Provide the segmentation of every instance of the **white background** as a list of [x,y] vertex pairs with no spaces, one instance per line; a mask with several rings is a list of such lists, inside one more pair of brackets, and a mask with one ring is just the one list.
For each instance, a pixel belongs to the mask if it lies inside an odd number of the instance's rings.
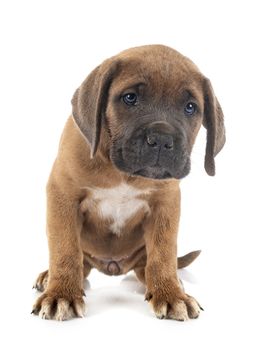
[[[261,1],[138,1],[87,1],[9,1],[0,2],[0,84],[1,122],[0,126],[1,202],[0,242],[1,276],[1,329],[0,346],[5,349],[24,348],[52,349],[56,346],[60,348],[132,349],[139,348],[232,349],[248,348],[256,350],[264,348],[263,333],[264,294],[263,287],[263,153],[263,80],[263,38],[264,28]],[[70,100],[74,91],[90,71],[104,59],[126,48],[149,43],[159,43],[171,46],[190,57],[211,80],[225,114],[227,133],[227,144],[216,160],[216,177],[210,178],[203,169],[203,153],[205,146],[205,132],[201,131],[193,156],[192,174],[182,182],[182,210],[179,245],[181,255],[193,249],[202,249],[202,254],[194,264],[181,273],[187,292],[195,296],[205,309],[199,319],[183,323],[155,318],[144,299],[143,288],[132,275],[111,278],[92,271],[90,278],[91,288],[87,290],[87,318],[60,323],[42,320],[29,314],[37,293],[30,289],[37,274],[48,267],[48,252],[45,234],[45,184],[56,153],[59,139],[63,126],[71,110]]]

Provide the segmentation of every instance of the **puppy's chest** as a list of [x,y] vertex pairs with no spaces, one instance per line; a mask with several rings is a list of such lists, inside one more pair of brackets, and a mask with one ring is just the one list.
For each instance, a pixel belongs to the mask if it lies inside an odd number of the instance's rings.
[[87,211],[88,215],[96,217],[96,220],[100,220],[106,222],[110,231],[115,234],[120,235],[127,224],[134,220],[134,225],[140,218],[142,219],[150,210],[148,199],[151,189],[147,189],[141,190],[125,183],[123,183],[115,187],[109,188],[87,188],[88,194],[84,201],[82,202],[81,207],[82,211]]

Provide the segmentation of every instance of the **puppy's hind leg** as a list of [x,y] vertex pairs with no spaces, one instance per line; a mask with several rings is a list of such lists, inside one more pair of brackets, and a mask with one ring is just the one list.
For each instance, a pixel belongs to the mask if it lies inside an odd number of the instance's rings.
[[134,271],[139,281],[144,284],[146,283],[145,280],[145,267],[138,267],[140,268],[135,268]]
[[92,268],[92,267],[87,260],[84,259],[83,262],[83,275],[84,279],[86,279],[90,273],[90,272]]
[[37,289],[40,292],[44,292],[48,284],[48,270],[41,272],[37,278],[33,286],[33,288]]

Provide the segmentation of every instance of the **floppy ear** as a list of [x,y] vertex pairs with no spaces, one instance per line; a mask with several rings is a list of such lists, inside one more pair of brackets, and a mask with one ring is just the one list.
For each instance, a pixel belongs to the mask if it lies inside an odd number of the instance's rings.
[[117,69],[117,62],[112,59],[108,59],[99,66],[93,70],[73,95],[72,102],[72,114],[75,121],[82,133],[91,145],[91,158],[95,155],[100,139],[102,121],[106,109],[108,97],[108,91]]
[[207,131],[207,138],[205,159],[204,166],[206,171],[208,175],[213,176],[215,175],[215,164],[214,157],[220,152],[224,145],[226,140],[225,135],[224,118],[222,110],[220,105],[216,97],[215,97],[213,89],[209,80],[205,78],[204,87],[204,92],[205,96],[204,101],[204,117],[203,124]]

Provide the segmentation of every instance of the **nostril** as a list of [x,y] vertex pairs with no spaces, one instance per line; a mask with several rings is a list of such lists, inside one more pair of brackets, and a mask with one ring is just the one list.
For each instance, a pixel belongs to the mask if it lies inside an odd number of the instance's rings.
[[173,137],[170,135],[166,135],[163,140],[163,147],[166,149],[171,150],[173,147]]
[[147,138],[147,144],[153,147],[156,147],[157,146],[156,137],[153,135],[148,135]]
[[173,141],[171,141],[166,143],[165,143],[164,147],[167,149],[172,149],[173,147]]

